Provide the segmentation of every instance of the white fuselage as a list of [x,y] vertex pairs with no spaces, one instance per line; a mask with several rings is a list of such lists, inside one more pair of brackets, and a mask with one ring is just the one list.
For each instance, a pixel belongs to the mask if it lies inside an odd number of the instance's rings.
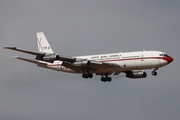
[[[108,63],[115,63],[119,65],[119,67],[108,69],[103,69],[100,71],[95,71],[98,72],[111,72],[116,71],[120,72],[132,70],[140,70],[149,69],[158,68],[162,67],[166,65],[172,61],[172,58],[165,53],[164,52],[156,51],[138,51],[136,52],[123,52],[108,54],[91,55],[85,56],[78,56],[75,58],[79,58],[94,61],[98,61]],[[55,70],[65,72],[76,73],[78,73],[74,71],[61,65],[62,63],[62,61],[54,61],[54,63],[47,63],[49,64],[45,67],[47,68]]]

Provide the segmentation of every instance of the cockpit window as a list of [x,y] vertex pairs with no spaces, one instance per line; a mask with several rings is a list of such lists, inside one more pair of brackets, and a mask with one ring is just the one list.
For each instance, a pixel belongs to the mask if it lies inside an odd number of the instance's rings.
[[169,56],[166,54],[158,54],[161,56]]

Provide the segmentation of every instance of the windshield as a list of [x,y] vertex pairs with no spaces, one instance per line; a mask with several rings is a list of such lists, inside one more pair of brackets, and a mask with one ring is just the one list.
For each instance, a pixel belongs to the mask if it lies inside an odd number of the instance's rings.
[[162,54],[158,54],[161,56],[168,56],[168,55],[164,53]]

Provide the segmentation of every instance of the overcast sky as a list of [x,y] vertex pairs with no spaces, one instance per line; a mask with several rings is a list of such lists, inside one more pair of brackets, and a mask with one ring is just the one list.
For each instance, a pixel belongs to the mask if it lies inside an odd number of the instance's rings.
[[[0,40],[1,44],[0,61],[0,120],[93,120],[171,120],[180,120],[180,81],[179,76],[180,62],[179,48],[180,42],[180,0],[174,0],[105,0],[28,0],[0,0]],[[134,80],[124,77],[124,74],[121,74],[117,77],[112,76],[113,81],[109,83],[101,83],[100,76],[96,76],[92,79],[85,80],[80,75],[76,75],[58,72],[37,67],[36,65],[13,59],[12,56],[20,56],[34,59],[35,56],[27,55],[23,53],[7,50],[3,50],[4,46],[14,46],[37,51],[36,32],[45,32],[46,36],[50,43],[54,51],[60,54],[69,56],[118,52],[142,50],[155,50],[164,51],[174,58],[173,62],[167,66],[158,70],[158,75],[155,77],[151,75],[151,70],[147,71],[149,77],[139,80]]]

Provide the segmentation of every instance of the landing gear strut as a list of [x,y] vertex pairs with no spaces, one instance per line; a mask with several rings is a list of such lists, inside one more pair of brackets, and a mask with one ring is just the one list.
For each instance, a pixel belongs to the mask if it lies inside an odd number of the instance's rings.
[[152,73],[153,76],[156,76],[157,74],[156,70],[158,70],[158,68],[157,68],[153,70]]
[[106,73],[106,77],[101,77],[101,81],[104,82],[111,82],[112,78],[110,76],[109,78],[107,74]]

